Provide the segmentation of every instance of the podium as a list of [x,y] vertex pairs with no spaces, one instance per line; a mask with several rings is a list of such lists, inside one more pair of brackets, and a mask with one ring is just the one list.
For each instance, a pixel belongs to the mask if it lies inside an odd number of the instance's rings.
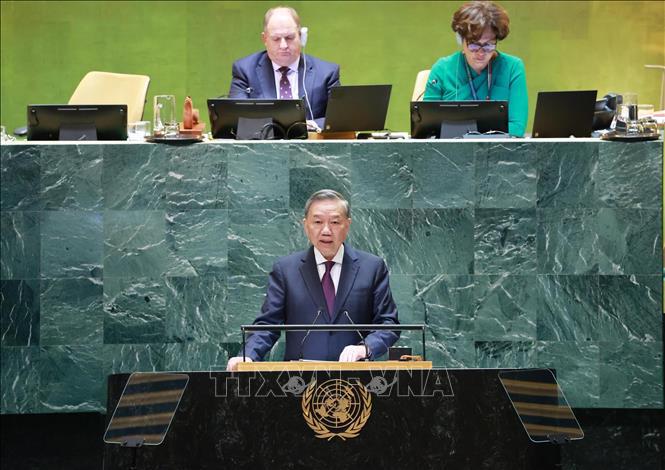
[[[181,469],[260,468],[329,468],[332,463],[336,469],[379,468],[482,468],[505,469],[524,468],[555,469],[560,460],[559,446],[548,443],[536,444],[530,441],[500,382],[497,369],[437,369],[426,363],[388,361],[348,364],[296,362],[292,363],[244,363],[242,372],[186,372],[189,382],[164,442],[158,446],[140,448],[136,460],[136,469],[177,468]],[[112,445],[105,445],[104,469],[126,469],[133,463],[130,449]],[[108,408],[113,411],[129,374],[108,376]]]

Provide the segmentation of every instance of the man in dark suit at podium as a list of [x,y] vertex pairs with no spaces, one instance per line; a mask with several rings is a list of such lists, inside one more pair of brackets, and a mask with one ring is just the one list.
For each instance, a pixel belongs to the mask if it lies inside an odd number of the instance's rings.
[[[336,191],[322,190],[313,194],[305,205],[304,230],[312,246],[308,249],[276,260],[269,278],[267,292],[261,311],[253,324],[398,324],[398,313],[390,290],[388,269],[381,258],[353,248],[345,242],[351,223],[349,203]],[[376,358],[386,353],[399,337],[399,332],[385,330],[372,332],[362,339],[358,331],[340,332],[286,332],[286,348],[284,360],[310,359],[315,360],[336,360],[347,362]],[[263,360],[280,335],[275,332],[257,332],[248,337],[245,349],[247,361]],[[234,357],[229,360],[226,370],[234,370],[243,357]]]
[[340,84],[340,76],[339,65],[300,53],[306,41],[306,28],[301,28],[299,16],[295,10],[289,7],[277,7],[267,11],[264,18],[264,29],[261,35],[266,50],[239,59],[232,65],[232,80],[229,93],[229,98],[242,99],[252,98],[261,99],[293,99],[304,98],[307,109],[307,119],[315,120],[321,127],[325,115],[330,89]]

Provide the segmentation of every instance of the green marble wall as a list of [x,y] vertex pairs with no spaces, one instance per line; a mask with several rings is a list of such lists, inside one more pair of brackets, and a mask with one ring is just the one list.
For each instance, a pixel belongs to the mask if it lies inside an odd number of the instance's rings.
[[[229,353],[238,351],[239,325],[252,321],[261,304],[268,272],[274,258],[307,246],[299,223],[305,198],[316,189],[333,187],[351,198],[353,219],[350,240],[356,247],[384,256],[391,270],[391,283],[402,321],[428,323],[428,354],[440,367],[555,367],[570,403],[575,407],[650,408],[663,407],[662,334],[662,142],[623,144],[590,141],[516,142],[216,143],[177,148],[149,144],[3,145],[1,149],[1,413],[104,411],[106,374],[144,370],[204,370],[224,368]],[[404,341],[418,345],[418,337],[405,335]]]

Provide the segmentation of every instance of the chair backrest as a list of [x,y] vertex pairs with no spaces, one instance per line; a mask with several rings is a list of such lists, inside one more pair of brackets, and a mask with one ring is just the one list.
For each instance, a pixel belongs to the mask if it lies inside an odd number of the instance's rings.
[[411,101],[422,101],[424,94],[428,77],[429,77],[430,71],[428,68],[427,70],[423,70],[418,73],[416,79]]
[[150,79],[148,76],[92,71],[84,76],[69,100],[69,104],[128,104],[128,123],[142,120],[145,102]]

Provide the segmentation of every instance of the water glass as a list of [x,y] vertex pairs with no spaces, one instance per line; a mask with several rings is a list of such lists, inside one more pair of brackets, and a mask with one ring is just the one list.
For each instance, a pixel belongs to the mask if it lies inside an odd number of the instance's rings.
[[154,98],[154,121],[153,132],[154,136],[158,137],[162,136],[167,137],[171,137],[178,134],[178,124],[176,116],[176,103],[174,95],[156,95]]
[[624,122],[636,121],[638,118],[638,105],[637,94],[632,92],[625,92],[622,96],[622,100],[619,112],[620,116]]
[[150,136],[150,121],[137,121],[139,122],[128,123],[128,141],[144,141],[145,137]]

